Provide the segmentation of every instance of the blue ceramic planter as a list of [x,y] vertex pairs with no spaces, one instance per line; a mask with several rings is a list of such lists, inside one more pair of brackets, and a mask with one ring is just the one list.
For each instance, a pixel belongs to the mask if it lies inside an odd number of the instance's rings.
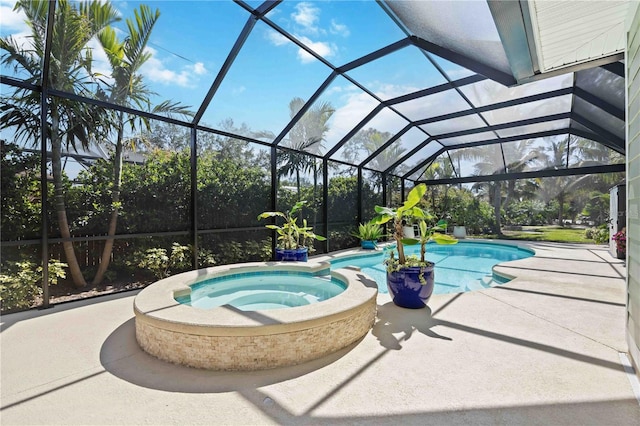
[[372,240],[362,240],[361,243],[361,247],[364,249],[376,249],[377,247],[377,239],[376,241]]
[[275,261],[297,261],[306,262],[308,259],[308,250],[307,246],[302,248],[294,249],[284,249],[276,248],[275,253]]
[[[425,307],[433,292],[434,286],[434,264],[424,267],[412,267],[404,268],[399,271],[387,272],[387,283],[388,289],[393,301],[398,306],[413,309],[417,309]],[[426,282],[424,285],[420,280],[420,274],[422,273]]]

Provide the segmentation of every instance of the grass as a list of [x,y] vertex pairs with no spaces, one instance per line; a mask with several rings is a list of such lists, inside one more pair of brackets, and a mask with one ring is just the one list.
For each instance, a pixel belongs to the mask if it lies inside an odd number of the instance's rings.
[[[503,231],[504,235],[500,238],[504,239],[515,240],[540,241],[576,243],[586,243],[595,244],[594,240],[586,238],[584,228],[572,228],[556,226],[526,226],[520,231]],[[495,234],[493,235],[483,235],[482,238],[499,238]]]

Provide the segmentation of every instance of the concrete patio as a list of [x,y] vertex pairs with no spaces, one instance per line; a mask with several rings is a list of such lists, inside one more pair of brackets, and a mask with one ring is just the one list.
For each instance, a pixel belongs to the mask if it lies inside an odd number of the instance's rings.
[[2,316],[1,349],[1,425],[34,424],[239,424],[435,424],[550,424],[640,425],[640,405],[635,392],[637,377],[626,372],[620,359],[627,347],[624,336],[626,290],[624,263],[611,257],[604,246],[545,243],[520,243],[536,250],[536,256],[498,267],[499,271],[518,278],[502,286],[463,294],[433,296],[428,308],[413,311],[395,307],[387,294],[378,295],[378,318],[371,332],[357,344],[324,358],[297,366],[250,373],[204,371],[169,364],[146,355],[135,342],[132,304],[135,292],[57,306],[51,309]]

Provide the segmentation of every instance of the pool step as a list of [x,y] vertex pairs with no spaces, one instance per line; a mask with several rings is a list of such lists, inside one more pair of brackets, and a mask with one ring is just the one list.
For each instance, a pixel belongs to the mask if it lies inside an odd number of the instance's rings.
[[484,278],[480,280],[475,280],[471,282],[466,284],[467,291],[481,290],[486,288],[488,286],[484,284]]

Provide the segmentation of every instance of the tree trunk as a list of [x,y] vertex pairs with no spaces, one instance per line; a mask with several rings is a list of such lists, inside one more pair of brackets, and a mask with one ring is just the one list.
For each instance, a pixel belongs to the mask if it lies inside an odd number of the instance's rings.
[[450,187],[450,185],[447,185],[445,189],[444,196],[444,201],[443,214],[445,214],[448,212],[449,208],[449,203],[448,194]]
[[558,196],[559,209],[558,216],[558,222],[559,226],[564,226],[563,219],[563,212],[564,200],[565,196],[564,192],[561,192]]
[[[51,134],[52,156],[52,169],[55,193],[54,194],[54,203],[60,232],[62,239],[69,239],[71,236],[65,207],[64,190],[62,179],[61,142],[59,132],[59,120],[54,106],[52,109],[52,123]],[[63,241],[62,244],[65,256],[74,285],[79,288],[86,286],[86,282],[83,276],[71,241]]]
[[123,135],[123,113],[119,112],[119,125],[115,152],[114,157],[113,185],[112,194],[111,213],[108,230],[108,238],[105,242],[99,266],[92,283],[93,285],[97,285],[101,283],[110,263],[113,247],[115,242],[114,237],[116,233],[117,224],[119,212],[120,196],[120,191],[122,176],[122,169],[123,159],[122,161],[123,147],[122,143]]
[[506,210],[508,206],[512,199],[515,198],[515,181],[508,181],[507,185],[507,189],[505,199],[503,204],[502,202],[502,204]]
[[398,219],[399,220],[394,220],[394,238],[396,241],[396,248],[398,252],[398,259],[400,264],[406,264],[406,258],[404,252],[404,248],[401,240],[404,236],[402,220]]
[[493,187],[494,192],[494,196],[493,205],[494,209],[495,227],[495,231],[498,235],[502,235],[501,228],[501,186],[499,182],[496,182],[494,188]]

